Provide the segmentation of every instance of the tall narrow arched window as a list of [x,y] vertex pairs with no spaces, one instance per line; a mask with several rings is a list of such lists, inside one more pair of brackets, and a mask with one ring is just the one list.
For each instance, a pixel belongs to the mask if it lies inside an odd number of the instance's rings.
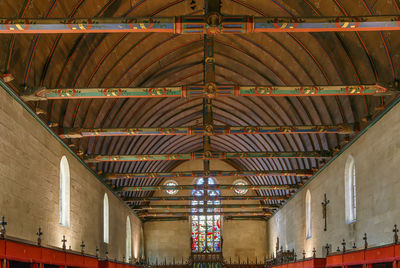
[[356,221],[356,172],[354,158],[350,155],[346,163],[345,170],[345,203],[346,223],[348,224],[352,223]]
[[59,202],[59,206],[60,224],[65,227],[69,227],[70,221],[70,176],[69,165],[66,157],[64,155],[61,159],[60,164],[60,169]]
[[105,193],[103,203],[103,239],[104,243],[109,243],[109,204],[108,197],[107,193]]
[[311,195],[309,190],[307,190],[305,202],[306,209],[305,212],[306,218],[305,216],[306,226],[306,239],[312,238],[311,237]]
[[[204,209],[204,199],[205,191],[203,190],[196,189],[192,191],[193,199],[191,203],[193,207],[191,220],[192,228],[192,251],[198,253],[221,252],[221,226],[220,207],[221,201],[216,198],[220,195],[219,190],[207,190],[207,194],[209,197],[206,204],[209,208]],[[205,178],[199,178],[196,182],[197,185],[202,186],[205,182]],[[212,185],[216,183],[213,178],[207,178],[208,185]]]
[[126,225],[126,261],[129,262],[132,256],[132,238],[131,229],[131,225],[130,221],[129,216],[127,216]]

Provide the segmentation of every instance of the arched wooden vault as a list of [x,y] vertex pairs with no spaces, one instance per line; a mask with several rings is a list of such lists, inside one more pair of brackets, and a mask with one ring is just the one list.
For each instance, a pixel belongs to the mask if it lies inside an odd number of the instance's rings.
[[[0,35],[0,66],[6,80],[23,95],[42,87],[52,89],[104,88],[141,88],[204,85],[204,63],[205,35],[149,32],[86,33],[18,34],[18,25],[13,33],[8,27],[8,33]],[[400,34],[398,30],[383,31],[289,32],[275,33],[219,34],[214,36],[215,83],[219,85],[306,86],[380,85],[385,89],[392,89],[398,79],[400,56]],[[212,100],[214,126],[317,126],[353,124],[351,133],[261,134],[227,135],[210,135],[212,152],[337,152],[354,134],[353,130],[367,126],[374,116],[396,97],[396,93],[386,96],[355,95],[307,96],[253,96],[217,97]],[[57,99],[27,101],[43,120],[62,134],[69,129],[77,129],[203,127],[203,98],[105,98]],[[66,18],[93,18],[158,17],[204,15],[204,2],[199,0],[155,0],[127,1],[117,0],[77,1],[41,0],[15,0],[1,5],[0,18],[17,19]],[[368,16],[385,15],[397,18],[400,13],[399,1],[341,0],[316,1],[308,0],[249,0],[222,0],[221,11],[223,15],[242,15],[260,17],[306,17],[311,18],[349,16]],[[70,138],[62,136],[67,144],[85,159],[90,156],[171,154],[204,152],[203,135],[148,135],[144,136],[95,136],[83,138]],[[294,185],[303,181],[326,162],[327,158],[241,158],[225,160],[241,171],[283,171],[291,174],[278,176],[258,175],[247,177],[252,185]],[[171,172],[183,160],[168,161],[98,162],[90,164],[93,169],[107,178],[110,174]],[[163,178],[148,174],[147,178],[115,178],[109,181],[116,188],[131,186],[158,186]],[[287,196],[291,191],[279,189],[273,190],[256,190],[259,196]],[[150,197],[153,191],[122,191],[123,198]],[[281,204],[277,199],[260,204]],[[147,203],[135,202],[135,206]],[[3,25],[9,22],[2,20]]]

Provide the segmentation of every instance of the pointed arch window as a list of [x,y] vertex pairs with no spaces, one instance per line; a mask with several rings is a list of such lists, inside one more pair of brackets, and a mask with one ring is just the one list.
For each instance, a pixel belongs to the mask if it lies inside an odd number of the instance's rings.
[[346,223],[348,224],[352,223],[356,221],[356,171],[354,158],[350,155],[346,163],[345,170],[345,203]]
[[126,225],[126,260],[128,263],[132,257],[132,237],[131,228],[131,224],[129,216],[127,216]]
[[109,243],[109,204],[108,197],[107,193],[105,193],[103,201],[103,242],[105,243]]
[[307,190],[305,203],[306,207],[306,212],[305,210],[306,219],[305,217],[306,223],[306,239],[312,238],[311,237],[311,230],[312,232],[311,225],[311,195],[309,190]]
[[60,186],[59,193],[59,212],[60,218],[59,220],[61,225],[65,227],[69,227],[70,223],[70,174],[69,165],[66,157],[64,155],[61,159],[60,164],[60,183],[59,188]]
[[[192,206],[198,206],[192,209],[192,215],[191,219],[192,229],[192,251],[198,253],[221,252],[221,223],[220,208],[221,200],[208,200],[206,206],[217,206],[210,208],[202,208],[205,204],[203,198],[204,194],[204,190],[193,190],[192,193],[194,199],[191,203]],[[207,195],[211,197],[215,197],[220,195],[220,190],[207,190]],[[200,177],[196,182],[197,185],[204,185],[205,179]],[[215,184],[214,178],[208,178],[208,184],[211,185]]]

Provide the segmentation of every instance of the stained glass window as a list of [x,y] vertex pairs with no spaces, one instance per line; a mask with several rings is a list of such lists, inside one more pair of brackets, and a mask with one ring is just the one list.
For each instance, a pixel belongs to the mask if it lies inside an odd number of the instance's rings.
[[[172,180],[167,180],[169,181],[166,181],[164,185],[167,186],[178,186],[178,183],[176,181]],[[176,189],[169,189],[164,191],[166,192],[166,193],[170,195],[174,195],[178,193],[178,190]]]
[[[213,201],[209,200],[206,205],[211,206],[218,206],[214,208],[204,208],[203,206],[205,205],[203,200],[193,200],[191,204],[198,207],[192,209],[192,229],[192,251],[198,253],[221,252],[221,223],[220,208],[219,206],[221,201],[217,200]],[[204,190],[193,190],[192,195],[200,199],[204,194]],[[220,195],[220,191],[216,190],[207,190],[207,196],[216,196]],[[204,178],[199,178],[196,182],[197,185],[204,185]],[[208,178],[208,184],[211,185],[215,184],[214,178]]]
[[248,183],[244,180],[239,179],[241,180],[236,180],[234,183],[234,185],[238,187],[234,188],[234,192],[239,195],[245,195],[247,193],[248,189],[246,188],[242,188],[239,186],[246,186],[247,184]]

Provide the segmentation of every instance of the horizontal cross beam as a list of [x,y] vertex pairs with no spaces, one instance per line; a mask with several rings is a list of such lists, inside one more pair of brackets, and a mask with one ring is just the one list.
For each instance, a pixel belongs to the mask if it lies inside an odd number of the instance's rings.
[[46,89],[45,88],[21,90],[21,96],[25,101],[29,101],[67,99],[81,99],[104,98],[164,98],[168,97],[181,98],[207,98],[228,97],[251,96],[268,96],[272,97],[291,96],[326,96],[349,95],[379,95],[377,96],[392,94],[399,90],[393,86],[385,86],[376,84],[364,85],[352,85],[330,86],[319,85],[301,86],[263,86],[259,85],[253,86],[221,85],[217,85],[213,83],[204,85],[190,86],[139,88],[65,88]]
[[269,212],[256,211],[258,212],[203,212],[199,213],[193,212],[178,212],[158,213],[144,213],[139,215],[139,217],[168,217],[172,216],[173,217],[177,217],[200,216],[212,215],[231,216],[269,216],[273,214]]
[[[182,217],[170,217],[172,216],[166,217],[151,217],[147,216],[142,219],[146,222],[153,221],[178,221],[189,220],[189,218],[188,216]],[[263,216],[225,216],[224,219],[225,220],[265,220],[267,219]]]
[[89,163],[106,162],[121,162],[125,161],[129,162],[138,161],[158,161],[181,160],[195,160],[218,159],[239,159],[262,158],[274,159],[277,158],[309,159],[320,158],[329,158],[333,155],[332,151],[313,151],[311,152],[211,152],[201,153],[203,152],[195,153],[169,154],[141,155],[105,155],[85,156],[83,160]]
[[[232,200],[236,201],[241,200],[253,200],[257,201],[274,200],[285,200],[289,198],[291,196],[287,195],[283,195],[281,196],[207,196],[206,200],[208,201],[212,201],[221,200],[221,201]],[[204,196],[196,197],[198,196],[159,196],[155,197],[129,197],[125,199],[126,202],[149,201],[180,201],[184,200],[195,201],[204,201]]]
[[212,208],[210,209],[219,208],[234,208],[249,209],[253,208],[266,209],[275,209],[279,207],[278,205],[274,205],[270,204],[269,205],[261,204],[219,204],[215,205],[209,204],[205,206],[203,205],[151,205],[146,205],[138,207],[139,206],[132,207],[133,210],[148,210],[165,209],[169,210],[170,209],[195,209],[200,207],[205,209]]
[[182,221],[187,220],[190,218],[188,217],[147,217],[143,218],[144,223],[145,222],[154,221]]
[[143,179],[166,178],[189,178],[204,177],[208,176],[213,177],[236,177],[259,176],[283,176],[306,177],[312,177],[314,173],[310,170],[278,170],[276,171],[211,171],[207,172],[201,171],[192,171],[170,172],[146,173],[110,173],[105,175],[104,178],[106,180],[129,179]]
[[157,186],[132,186],[115,188],[114,190],[118,192],[137,192],[146,191],[179,190],[295,190],[299,188],[297,185],[206,185],[176,185],[172,186],[164,185],[159,185]]
[[300,18],[278,17],[229,16],[223,16],[216,14],[212,14],[220,22],[216,25],[209,25],[205,21],[212,21],[203,16],[168,17],[146,18],[87,18],[73,19],[69,18],[45,19],[0,18],[0,34],[14,34],[73,33],[104,33],[127,32],[157,32],[181,34],[231,34],[261,32],[332,32],[355,31],[395,31],[400,30],[400,20],[398,15],[374,16],[342,17],[314,17]]
[[60,129],[59,134],[60,138],[80,138],[89,137],[112,136],[150,136],[154,135],[173,136],[179,135],[182,136],[203,136],[226,135],[255,134],[318,134],[322,133],[345,134],[353,134],[355,129],[355,124],[341,124],[339,125],[314,125],[292,126],[222,126],[214,125],[186,127],[179,127],[163,128],[159,127],[147,128],[140,127],[134,128],[119,128],[99,129],[69,128]]

